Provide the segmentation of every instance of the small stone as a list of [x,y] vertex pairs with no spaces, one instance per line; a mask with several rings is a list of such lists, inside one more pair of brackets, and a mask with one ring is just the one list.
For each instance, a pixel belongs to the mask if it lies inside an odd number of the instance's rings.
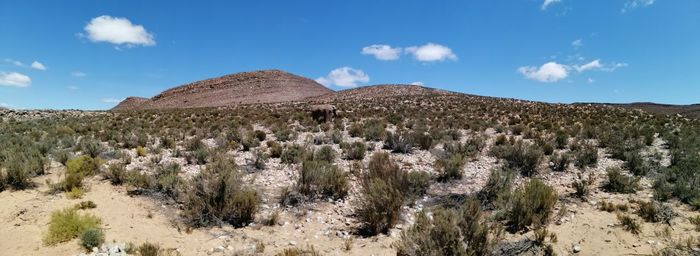
[[216,252],[224,252],[225,248],[222,246],[217,246],[219,247],[215,247],[213,251]]
[[579,245],[575,245],[573,248],[573,252],[575,253],[579,253],[581,251],[581,247]]
[[294,246],[296,246],[297,243],[294,241],[289,241],[289,245]]

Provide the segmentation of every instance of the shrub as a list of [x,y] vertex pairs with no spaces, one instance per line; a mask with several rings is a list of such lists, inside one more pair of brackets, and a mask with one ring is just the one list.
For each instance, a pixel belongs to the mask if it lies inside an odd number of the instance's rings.
[[126,170],[124,165],[119,163],[115,163],[117,164],[113,164],[108,167],[107,179],[109,179],[112,185],[120,185],[125,182],[126,176]]
[[242,148],[243,151],[248,151],[253,148],[258,147],[260,144],[260,140],[259,140],[253,135],[247,135],[240,142],[243,147]]
[[100,154],[104,151],[104,149],[99,141],[92,139],[83,139],[82,141],[81,139],[80,147],[84,154],[86,154],[93,158],[97,157]]
[[432,148],[433,144],[433,137],[428,134],[421,132],[416,132],[412,133],[413,140],[416,146],[417,146],[422,150],[429,150]]
[[53,153],[53,159],[65,166],[67,162],[71,157],[71,153],[69,151],[65,150],[58,150]]
[[363,130],[362,126],[358,123],[355,123],[351,125],[348,131],[349,135],[352,137],[358,137],[362,136]]
[[297,183],[297,188],[300,193],[313,198],[319,196],[327,198],[338,199],[344,198],[348,192],[348,181],[345,173],[337,167],[325,161],[305,161],[300,170],[300,174]]
[[590,144],[581,145],[579,149],[573,152],[575,156],[575,163],[576,167],[583,168],[588,167],[592,167],[596,165],[598,160],[598,151],[596,147]]
[[265,164],[269,156],[264,150],[260,149],[256,149],[253,153],[253,167],[259,170],[261,170],[265,169],[266,164]]
[[351,144],[349,146],[346,150],[346,156],[348,160],[360,160],[364,159],[367,149],[365,143],[361,142],[357,141],[359,142],[354,142]]
[[273,158],[280,158],[283,152],[283,148],[284,149],[281,144],[273,141],[268,141],[272,143],[269,144],[270,152],[270,157]]
[[80,241],[81,246],[87,250],[92,250],[93,247],[99,247],[105,241],[105,237],[104,233],[101,229],[95,228],[89,228],[83,232],[80,238],[81,242]]
[[412,137],[402,134],[396,134],[388,131],[386,137],[384,141],[384,148],[392,150],[392,152],[397,153],[411,153],[413,149]]
[[594,180],[592,172],[588,179],[584,179],[579,173],[578,178],[578,179],[572,184],[575,190],[575,196],[580,198],[584,198],[588,196],[590,193],[590,187],[593,183]]
[[549,159],[550,159],[550,163],[549,165],[552,170],[553,171],[557,172],[561,172],[566,171],[568,167],[570,162],[570,155],[566,153],[561,154],[557,153],[556,154],[552,154]]
[[430,186],[430,176],[427,172],[421,171],[414,171],[412,172],[407,172],[406,177],[407,183],[409,187],[408,190],[408,196],[413,197],[419,196],[425,194]]
[[80,214],[75,208],[71,207],[61,210],[57,210],[52,213],[48,231],[43,239],[44,244],[49,245],[53,245],[71,240],[77,237],[87,230],[99,228],[101,221],[98,217],[90,214]]
[[628,215],[623,214],[619,214],[618,213],[617,218],[624,230],[628,231],[634,234],[639,234],[641,230],[641,225],[637,220],[633,218]]
[[333,163],[334,162],[336,157],[336,153],[334,149],[330,146],[326,145],[327,146],[323,146],[315,152],[314,156],[314,160],[324,161],[329,163]]
[[558,130],[555,134],[555,140],[554,138],[555,145],[557,149],[565,149],[568,143],[568,134],[561,130]]
[[82,189],[77,187],[73,187],[70,191],[67,191],[66,196],[69,199],[79,199],[83,197],[85,193],[86,192]]
[[72,192],[74,196],[78,196],[80,191],[81,190],[74,190],[82,187],[82,181],[84,177],[90,176],[95,174],[99,167],[99,160],[85,155],[76,157],[69,160],[66,164],[66,173],[63,181],[59,183],[57,188],[67,192]]
[[188,161],[189,163],[202,165],[206,164],[210,155],[210,151],[205,148],[199,148],[194,151],[189,155],[188,156]]
[[369,119],[364,122],[362,134],[365,139],[371,141],[380,141],[384,138],[385,134],[385,128],[386,124],[384,122],[377,119]]
[[518,188],[512,195],[511,204],[506,214],[508,218],[511,230],[516,231],[521,230],[530,225],[541,226],[545,224],[548,220],[552,210],[557,200],[557,195],[554,189],[539,180],[533,179]]
[[507,199],[510,193],[512,187],[513,179],[513,171],[505,167],[498,167],[491,170],[486,184],[484,186],[479,193],[480,200],[488,205],[494,205],[502,203]]
[[406,173],[400,170],[398,165],[395,164],[387,153],[378,152],[371,156],[368,166],[368,171],[362,180],[361,197],[360,204],[357,210],[359,218],[365,223],[364,231],[370,234],[374,234],[386,232],[390,228],[397,222],[401,208],[405,200],[407,200],[410,184],[408,184]]
[[650,168],[648,164],[645,160],[641,155],[640,151],[634,151],[630,152],[625,152],[625,160],[624,167],[631,173],[636,176],[644,176],[649,172]]
[[464,204],[457,209],[450,209],[438,208],[434,210],[432,219],[428,218],[425,212],[418,212],[415,224],[410,228],[402,232],[400,240],[394,244],[397,251],[397,255],[415,256],[420,255],[489,255],[492,242],[489,238],[489,228],[482,215],[479,201],[474,198],[468,198]]
[[181,172],[181,168],[179,164],[175,163],[170,163],[165,166],[160,167],[156,175],[157,189],[161,192],[172,197],[176,198],[180,189],[184,182],[180,177],[179,174]]
[[204,171],[200,172],[190,183],[185,196],[185,200],[183,212],[183,216],[190,225],[197,226],[206,226],[223,222],[227,222],[236,227],[241,227],[246,225],[254,220],[254,216],[259,208],[259,198],[258,194],[255,190],[244,187],[240,179],[235,163],[232,159],[225,158],[218,159],[207,165]]
[[604,186],[604,190],[605,189],[610,192],[625,193],[633,193],[637,190],[638,186],[638,179],[636,178],[627,176],[623,174],[620,168],[611,167],[607,169],[607,181]]
[[508,167],[517,171],[527,177],[533,176],[537,173],[537,169],[543,156],[543,152],[534,145],[529,146],[525,146],[522,141],[518,141],[515,145],[504,145],[503,148],[495,147],[496,152],[495,154],[499,157],[505,159]]
[[145,148],[141,146],[137,146],[136,151],[137,156],[140,157],[144,157],[146,156],[148,152],[147,152],[146,148]]
[[84,201],[75,205],[75,208],[81,210],[89,209],[93,209],[97,207],[97,206],[94,202],[90,201]]
[[440,174],[438,178],[439,181],[443,182],[455,179],[461,179],[463,175],[462,169],[465,165],[465,161],[461,154],[452,154],[450,155],[441,157],[436,160],[435,166]]
[[639,203],[639,207],[636,213],[644,220],[648,222],[662,222],[666,223],[670,225],[671,220],[676,216],[672,208],[654,201],[647,202],[641,201]]
[[266,133],[263,131],[259,130],[255,130],[253,135],[254,135],[255,138],[260,141],[265,141],[266,137]]
[[298,145],[293,145],[291,146],[286,146],[280,158],[282,163],[289,164],[298,163],[302,160],[304,152],[305,151],[303,147]]
[[696,231],[700,231],[700,215],[699,215],[692,217],[688,217],[689,222],[694,225],[695,225],[695,229]]
[[141,245],[135,250],[138,251],[138,252],[140,256],[158,256],[161,250],[159,245],[146,242]]
[[[32,186],[31,177],[44,174],[45,166],[45,159],[39,152],[32,148],[27,148],[7,155],[4,164],[6,171],[4,183],[10,186],[14,189],[24,189]],[[1,161],[3,156],[0,156]]]

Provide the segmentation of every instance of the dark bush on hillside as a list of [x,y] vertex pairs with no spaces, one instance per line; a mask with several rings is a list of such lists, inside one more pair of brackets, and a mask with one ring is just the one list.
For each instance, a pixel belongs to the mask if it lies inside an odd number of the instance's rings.
[[387,132],[386,137],[384,141],[384,148],[392,150],[393,153],[411,153],[413,150],[413,144],[412,137],[404,134],[396,134],[391,132]]
[[493,147],[490,153],[492,155],[506,160],[506,166],[519,172],[524,176],[529,177],[537,174],[538,167],[543,157],[543,152],[534,145],[526,146],[521,140],[512,145],[507,144]]
[[353,123],[350,127],[348,131],[349,135],[352,137],[361,137],[363,133],[363,128],[361,124],[357,123]]
[[248,135],[244,137],[243,138],[240,142],[242,146],[242,151],[249,151],[250,149],[258,147],[260,144],[260,140],[253,135]]
[[296,186],[298,191],[302,194],[310,198],[321,198],[342,199],[348,194],[348,181],[345,173],[336,166],[333,165],[326,161],[316,160],[318,161],[304,161],[300,171]]
[[157,186],[157,190],[165,194],[174,198],[177,198],[181,190],[181,186],[184,184],[184,180],[179,176],[181,169],[180,165],[176,163],[170,163],[166,165],[159,168],[156,175]]
[[52,155],[54,160],[60,163],[65,166],[67,161],[72,157],[71,153],[67,150],[56,150],[58,151],[54,151],[53,155]]
[[568,139],[569,135],[563,131],[562,130],[558,130],[555,134],[554,142],[557,149],[565,149],[568,144]]
[[357,141],[359,142],[354,142],[350,144],[346,150],[346,158],[349,160],[360,160],[364,159],[367,148],[365,143],[361,142]]
[[582,144],[575,144],[576,149],[573,153],[575,157],[575,166],[581,168],[592,167],[596,165],[598,160],[598,152],[597,148],[593,145],[586,143]]
[[314,154],[314,160],[324,161],[329,163],[333,163],[335,161],[336,157],[336,152],[331,146],[325,145],[327,146],[323,146],[317,150]]
[[114,185],[120,185],[125,182],[126,178],[126,170],[124,165],[120,163],[116,163],[114,164],[113,164],[108,167],[108,171],[105,175],[108,180],[110,180],[111,184]]
[[197,227],[202,226],[217,225],[223,222],[228,223],[236,227],[242,227],[252,222],[259,208],[259,197],[256,191],[252,189],[244,187],[240,179],[236,165],[232,159],[224,158],[219,158],[211,163],[190,182],[186,190],[184,208],[182,213],[185,220],[191,225]]
[[444,182],[456,179],[460,179],[463,177],[463,173],[462,169],[465,165],[465,161],[461,154],[445,154],[445,155],[437,159],[434,165],[439,174],[438,181]]
[[633,177],[627,176],[623,174],[621,169],[613,167],[607,169],[607,180],[604,185],[604,189],[610,192],[625,193],[633,193],[637,190],[638,186],[638,179]]
[[94,158],[100,155],[104,150],[104,149],[100,142],[94,139],[90,138],[85,138],[81,140],[80,144],[80,148],[83,153],[88,155],[93,158]]
[[280,143],[273,141],[268,141],[268,145],[270,152],[270,157],[273,158],[280,158],[282,154],[284,149]]
[[507,211],[507,216],[511,231],[517,231],[522,230],[528,226],[532,225],[537,226],[543,226],[548,220],[552,209],[557,201],[557,195],[554,189],[539,180],[533,179],[521,186],[513,192],[509,209]]
[[397,251],[397,255],[406,256],[439,255],[486,255],[490,253],[490,249],[493,244],[489,237],[489,228],[482,214],[479,201],[474,198],[469,198],[462,206],[457,209],[450,209],[438,208],[434,210],[432,218],[428,218],[425,212],[418,212],[415,224],[410,228],[402,232],[400,240],[394,244]]
[[95,228],[89,228],[82,233],[80,237],[80,243],[83,248],[90,251],[95,247],[98,247],[103,244],[105,240],[105,236],[103,231],[101,230],[103,229]]
[[378,119],[369,119],[364,122],[362,133],[364,138],[369,141],[381,141],[384,137],[386,132],[385,130],[386,124],[382,121]]
[[671,207],[654,201],[644,202],[646,201],[642,201],[638,203],[639,207],[636,213],[643,219],[648,222],[662,222],[666,223],[670,225],[672,220],[676,215]]
[[566,171],[569,165],[570,161],[570,155],[567,153],[555,153],[550,156],[549,161],[550,161],[549,165],[552,170],[553,171],[557,172],[561,172]]
[[650,168],[647,162],[642,156],[640,151],[633,151],[625,153],[625,160],[624,167],[631,173],[636,176],[644,176],[649,172]]
[[262,142],[263,141],[266,139],[266,133],[263,131],[259,130],[255,130],[253,134],[253,135],[257,140]]
[[578,179],[571,185],[575,188],[575,193],[574,195],[579,198],[583,198],[587,197],[590,193],[591,185],[592,185],[594,181],[594,177],[592,173],[591,173],[588,179],[583,178],[581,174],[578,175]]
[[428,134],[426,134],[422,132],[413,132],[411,135],[415,146],[419,147],[422,150],[429,150],[432,148],[433,144],[433,138]]
[[282,163],[289,164],[291,164],[300,163],[303,158],[304,152],[305,154],[305,150],[302,146],[296,145],[286,145],[280,157]]
[[497,167],[492,169],[489,175],[487,182],[478,194],[480,199],[484,204],[492,207],[499,206],[505,203],[509,196],[512,188],[514,172],[506,167]]
[[[407,202],[411,201],[421,194],[411,194],[414,193],[423,193],[422,187],[427,187],[424,174],[417,174],[424,177],[417,179],[414,177],[410,179],[410,174],[401,170],[397,164],[393,162],[389,154],[380,152],[373,154],[368,165],[368,171],[362,179],[361,198],[357,212],[358,216],[364,223],[364,232],[371,234],[384,233],[396,223],[398,219],[402,205]],[[417,180],[421,182],[418,184],[411,184]]]

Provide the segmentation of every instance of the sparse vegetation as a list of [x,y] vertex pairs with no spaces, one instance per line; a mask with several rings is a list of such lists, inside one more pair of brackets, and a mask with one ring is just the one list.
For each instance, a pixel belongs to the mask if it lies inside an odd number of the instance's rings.
[[98,217],[90,214],[80,214],[77,209],[71,207],[61,210],[57,210],[52,213],[51,218],[47,232],[43,239],[44,244],[49,245],[53,245],[71,240],[78,237],[86,231],[92,229],[98,229],[101,221]]
[[512,196],[511,202],[507,212],[507,216],[511,230],[517,231],[525,228],[530,225],[541,226],[545,224],[549,219],[552,210],[558,199],[555,191],[541,181],[533,179],[515,190]]

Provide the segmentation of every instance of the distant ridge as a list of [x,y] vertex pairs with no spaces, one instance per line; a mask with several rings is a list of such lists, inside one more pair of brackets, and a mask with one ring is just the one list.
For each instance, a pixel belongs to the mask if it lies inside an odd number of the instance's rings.
[[395,84],[382,84],[378,85],[367,86],[338,91],[336,93],[324,95],[311,99],[315,101],[334,101],[341,100],[364,99],[369,99],[387,97],[410,96],[441,95],[454,95],[462,93],[453,92],[437,89],[417,85]]
[[572,103],[575,105],[605,105],[625,108],[630,109],[635,109],[644,111],[649,113],[661,115],[680,115],[691,118],[700,119],[700,104],[682,105],[662,104],[658,103],[646,102],[622,103],[587,103],[584,102],[580,103]]

